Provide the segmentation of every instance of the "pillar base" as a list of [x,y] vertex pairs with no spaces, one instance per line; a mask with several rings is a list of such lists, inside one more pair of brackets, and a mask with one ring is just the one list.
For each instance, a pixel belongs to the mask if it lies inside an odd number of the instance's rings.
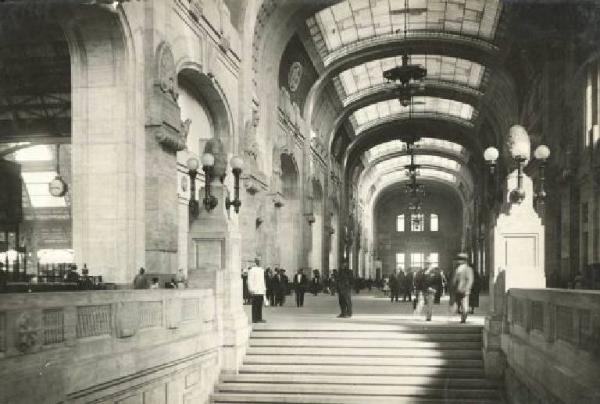
[[483,346],[482,350],[484,363],[484,369],[486,377],[492,379],[503,379],[506,366],[506,359],[501,347],[502,323],[502,319],[497,317],[488,316],[486,317],[483,332]]
[[251,329],[248,323],[248,319],[244,311],[240,310],[239,312],[228,318],[223,320],[223,335],[221,349],[222,371],[226,373],[237,373],[242,363],[246,350],[249,336]]

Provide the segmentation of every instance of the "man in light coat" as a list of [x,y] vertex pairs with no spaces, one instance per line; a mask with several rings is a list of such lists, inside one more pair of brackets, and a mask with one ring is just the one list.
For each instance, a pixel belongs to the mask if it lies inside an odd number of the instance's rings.
[[262,309],[264,297],[266,290],[264,269],[260,265],[260,260],[256,257],[254,266],[252,266],[248,272],[248,289],[252,299],[252,323],[263,323],[267,321],[262,319]]
[[454,274],[452,285],[453,285],[456,304],[458,305],[458,311],[461,316],[461,323],[465,323],[467,316],[469,304],[469,295],[470,295],[474,280],[474,276],[473,269],[467,264],[468,256],[464,253],[457,254],[457,260],[459,264]]

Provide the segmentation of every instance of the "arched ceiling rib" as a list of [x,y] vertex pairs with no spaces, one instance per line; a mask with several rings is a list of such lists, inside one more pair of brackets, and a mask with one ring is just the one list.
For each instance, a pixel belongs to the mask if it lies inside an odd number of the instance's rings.
[[472,134],[472,126],[470,122],[441,115],[434,116],[420,115],[409,118],[407,114],[403,116],[397,116],[390,119],[385,119],[359,133],[347,147],[343,162],[346,172],[350,172],[352,168],[361,161],[360,157],[364,152],[381,143],[392,140],[406,140],[413,137],[434,137],[441,140],[445,140],[459,144],[472,152],[476,156],[480,156],[482,151],[480,141]]
[[[434,138],[421,138],[416,144],[417,147],[415,151],[417,153],[425,153],[455,156],[464,161],[468,161],[469,154],[464,147],[456,143]],[[388,155],[392,155],[407,151],[407,143],[399,140],[392,140],[380,144],[371,148],[366,151],[367,158],[370,164],[377,159],[383,158]]]

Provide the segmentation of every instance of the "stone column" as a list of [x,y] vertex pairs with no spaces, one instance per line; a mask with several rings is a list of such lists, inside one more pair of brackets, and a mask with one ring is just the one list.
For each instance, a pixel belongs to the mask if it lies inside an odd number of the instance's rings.
[[490,311],[485,321],[484,336],[484,361],[486,374],[490,377],[501,378],[505,365],[504,356],[501,350],[501,340],[504,314],[506,309],[505,294],[510,288],[545,288],[544,255],[544,227],[540,218],[534,209],[533,204],[534,189],[532,179],[524,173],[522,188],[525,197],[520,203],[511,201],[511,192],[517,188],[518,178],[518,171],[514,170],[506,179],[506,189],[504,201],[494,227],[491,232],[490,247]]
[[73,246],[76,261],[80,266],[86,262],[91,274],[103,276],[105,282],[130,284],[139,266],[144,264],[144,178],[145,156],[143,94],[142,74],[137,70],[143,68],[143,60],[136,59],[116,19],[94,8],[90,8],[78,15],[77,21],[66,23],[65,31],[70,47],[72,59],[72,188]]

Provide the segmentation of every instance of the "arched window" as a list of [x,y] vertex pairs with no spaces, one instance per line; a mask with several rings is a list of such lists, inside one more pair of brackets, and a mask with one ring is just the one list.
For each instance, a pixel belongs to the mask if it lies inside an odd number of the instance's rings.
[[436,214],[431,214],[430,217],[430,231],[435,232],[439,231],[439,224],[438,215]]
[[397,232],[404,232],[405,230],[405,221],[404,214],[402,214],[397,216]]

